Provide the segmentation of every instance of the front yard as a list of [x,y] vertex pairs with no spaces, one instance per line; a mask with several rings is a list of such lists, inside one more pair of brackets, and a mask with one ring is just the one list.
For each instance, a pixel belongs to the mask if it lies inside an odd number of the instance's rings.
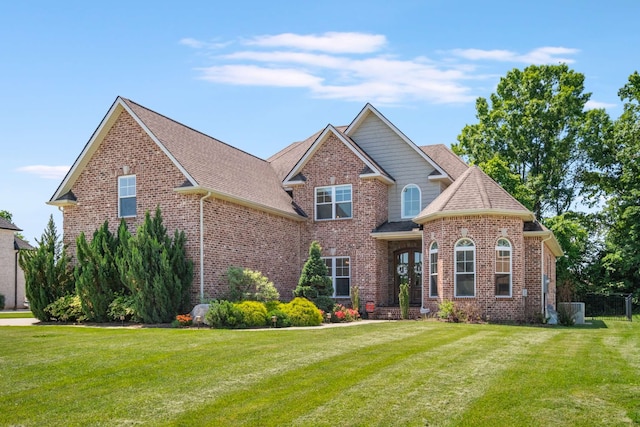
[[592,326],[565,328],[450,324],[431,321],[384,322],[332,328],[243,331],[200,329],[131,329],[57,326],[1,327],[0,369],[0,425],[50,426],[125,425],[301,425],[499,426],[616,426],[640,424],[640,325],[635,321],[594,321]]

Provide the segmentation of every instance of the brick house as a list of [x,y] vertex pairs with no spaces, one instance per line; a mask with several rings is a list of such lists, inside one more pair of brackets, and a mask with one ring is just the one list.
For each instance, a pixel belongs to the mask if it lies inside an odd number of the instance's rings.
[[5,299],[4,307],[8,309],[21,309],[25,308],[25,279],[24,274],[18,263],[19,250],[30,250],[34,248],[15,234],[16,231],[23,231],[12,223],[1,217],[0,218],[0,295],[3,295]]
[[132,231],[143,220],[145,211],[161,207],[167,230],[181,229],[187,234],[187,250],[195,264],[193,301],[220,296],[226,291],[224,273],[230,265],[260,270],[276,284],[284,300],[291,298],[312,240],[319,241],[334,284],[335,299],[348,300],[352,286],[358,286],[362,301],[374,303],[377,316],[397,315],[399,284],[408,280],[413,314],[435,312],[440,301],[447,299],[475,305],[482,314],[493,319],[517,319],[543,312],[547,304],[555,305],[555,258],[563,254],[553,234],[538,223],[533,215],[478,168],[468,166],[444,145],[417,146],[368,103],[347,127],[328,126],[305,140],[291,144],[265,161],[161,115],[127,99],[118,97],[48,203],[63,208],[64,239],[72,255],[79,232],[91,233],[107,219],[114,229],[123,217]]

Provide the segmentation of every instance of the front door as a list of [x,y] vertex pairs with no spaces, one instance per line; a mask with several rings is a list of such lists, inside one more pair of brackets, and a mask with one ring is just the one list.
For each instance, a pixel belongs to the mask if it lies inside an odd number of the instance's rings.
[[393,305],[399,305],[399,296],[400,284],[406,281],[409,285],[409,301],[410,305],[421,305],[422,293],[422,253],[420,249],[416,248],[404,249],[395,252],[394,257],[394,278],[394,288],[392,297]]

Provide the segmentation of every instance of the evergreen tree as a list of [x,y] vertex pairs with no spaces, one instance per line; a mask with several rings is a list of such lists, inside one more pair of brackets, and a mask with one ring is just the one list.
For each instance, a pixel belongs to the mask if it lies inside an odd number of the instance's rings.
[[29,301],[31,310],[36,318],[42,321],[50,321],[50,316],[44,309],[50,304],[59,298],[73,293],[73,274],[69,264],[69,260],[59,236],[52,216],[50,216],[47,226],[40,240],[36,239],[38,245],[37,249],[29,251],[20,251],[19,263],[25,274],[26,296]]
[[317,241],[313,241],[310,246],[309,253],[309,257],[304,266],[297,286],[293,294],[297,297],[304,297],[314,302],[321,310],[330,311],[333,306],[333,302],[331,298],[333,294],[333,287],[331,278],[328,275],[328,271],[325,263],[321,256],[321,247]]
[[115,293],[124,289],[115,262],[116,253],[118,246],[118,240],[109,230],[107,221],[94,233],[91,243],[87,243],[84,233],[81,233],[77,240],[77,257],[78,263],[74,273],[76,281],[76,291],[80,299],[83,312],[88,320],[103,322],[107,321],[109,304],[113,301]]

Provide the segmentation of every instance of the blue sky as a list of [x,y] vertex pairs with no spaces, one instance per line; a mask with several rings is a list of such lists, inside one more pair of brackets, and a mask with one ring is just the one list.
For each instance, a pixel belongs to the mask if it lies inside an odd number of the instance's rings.
[[118,94],[264,159],[292,142],[302,140],[328,124],[347,125],[369,101],[418,145],[454,142],[464,125],[475,123],[475,98],[490,95],[505,72],[533,64],[565,62],[586,76],[586,91],[592,92],[590,107],[604,107],[615,118],[623,111],[616,92],[639,67],[640,31],[637,26],[640,2],[634,1],[427,1],[195,1],[92,1],[3,2],[0,8],[0,91],[4,102],[0,103],[0,210],[8,210],[29,241],[40,237],[51,213],[62,231],[61,213],[46,203]]

